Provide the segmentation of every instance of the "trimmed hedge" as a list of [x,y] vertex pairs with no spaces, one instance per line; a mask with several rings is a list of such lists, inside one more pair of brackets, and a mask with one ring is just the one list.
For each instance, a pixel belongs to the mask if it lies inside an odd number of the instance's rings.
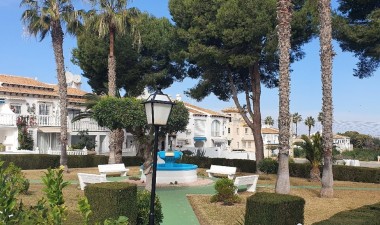
[[237,159],[214,158],[203,157],[199,157],[183,156],[180,162],[183,163],[195,164],[196,165],[200,168],[210,168],[212,164],[213,165],[217,165],[228,166],[237,167],[239,172],[255,173],[256,171],[256,161],[251,160]]
[[247,198],[246,206],[245,221],[246,225],[278,224],[285,225],[294,225],[299,223],[304,224],[304,209],[305,201],[303,198],[296,196],[281,194],[260,192]]
[[334,165],[333,168],[333,172],[334,180],[347,181],[359,182],[372,183],[380,183],[380,168],[375,168],[357,167],[338,165]]
[[[5,162],[5,166],[12,162],[18,167],[24,170],[56,168],[60,165],[60,155],[35,154],[0,154],[0,160]],[[77,168],[96,167],[100,164],[108,164],[108,156],[100,155],[83,155],[85,156],[77,155],[68,155],[68,168]],[[135,157],[122,157],[122,160],[125,166],[140,166],[143,162],[142,157],[133,156]]]
[[380,202],[372,205],[366,205],[362,207],[356,209],[344,211],[338,213],[329,218],[329,219],[314,223],[313,225],[347,225],[370,224],[380,224]]
[[87,198],[89,203],[91,207],[92,213],[90,216],[90,224],[93,224],[97,222],[101,222],[101,223],[105,220],[110,218],[114,219],[118,219],[120,215],[128,217],[129,225],[135,225],[137,222],[138,209],[137,200],[137,187],[135,184],[131,184],[124,182],[111,182],[109,183],[104,183],[90,184],[85,187],[84,193]]

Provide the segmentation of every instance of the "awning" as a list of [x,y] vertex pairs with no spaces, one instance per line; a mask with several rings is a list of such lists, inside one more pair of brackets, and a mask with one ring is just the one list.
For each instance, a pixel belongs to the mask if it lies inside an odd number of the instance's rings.
[[47,133],[60,133],[60,127],[42,127],[38,128],[39,133],[40,132]]
[[228,141],[225,139],[218,138],[214,138],[212,139],[214,143],[225,143]]
[[194,137],[194,141],[206,141],[207,140],[206,137]]

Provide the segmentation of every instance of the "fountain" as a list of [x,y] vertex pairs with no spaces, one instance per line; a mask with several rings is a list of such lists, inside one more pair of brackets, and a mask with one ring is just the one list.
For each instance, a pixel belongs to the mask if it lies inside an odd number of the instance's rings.
[[165,161],[165,163],[161,163],[157,164],[157,184],[167,184],[174,183],[172,184],[181,183],[191,183],[197,181],[197,165],[190,164],[176,163],[175,161],[181,157],[183,153],[179,151],[174,151],[170,150],[168,151],[158,151],[158,155],[161,159]]

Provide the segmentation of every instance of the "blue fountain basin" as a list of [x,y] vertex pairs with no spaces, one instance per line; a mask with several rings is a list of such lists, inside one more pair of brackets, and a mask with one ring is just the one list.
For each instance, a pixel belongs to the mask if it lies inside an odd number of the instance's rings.
[[197,165],[191,164],[173,163],[174,164],[168,163],[170,164],[157,164],[157,170],[160,171],[177,171],[192,170],[196,170],[198,168]]

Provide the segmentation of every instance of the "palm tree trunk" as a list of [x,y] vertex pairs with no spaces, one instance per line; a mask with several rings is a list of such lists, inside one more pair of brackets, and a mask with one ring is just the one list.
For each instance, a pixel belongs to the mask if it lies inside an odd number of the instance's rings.
[[291,118],[289,110],[290,81],[289,67],[290,63],[289,55],[289,51],[291,47],[290,43],[291,31],[292,5],[290,0],[278,0],[277,12],[278,28],[278,45],[280,57],[279,66],[279,107],[279,165],[275,189],[276,193],[284,194],[288,194],[290,191],[289,166],[289,150],[290,128]]
[[[110,28],[110,37],[108,63],[108,95],[111,96],[115,96],[116,94],[116,61],[114,55],[114,33],[113,29]],[[121,141],[117,139],[119,135],[120,135],[118,130],[111,130],[110,133],[110,137],[109,158],[109,164],[113,163],[117,163],[116,162],[117,155],[116,157],[117,148],[119,148],[123,145],[119,146],[117,144]]]
[[331,0],[319,0],[318,6],[320,25],[320,53],[322,77],[322,102],[323,100],[322,110],[324,118],[322,122],[323,128],[322,136],[322,141],[324,153],[324,161],[322,179],[321,197],[329,198],[333,198],[333,182],[332,159],[332,145],[333,141],[332,124],[333,109],[332,100],[332,59],[334,54],[333,52],[332,45],[331,8]]
[[310,180],[314,182],[318,182],[321,181],[320,174],[319,163],[315,165],[313,164],[312,163],[312,168],[310,172]]
[[63,36],[64,36],[60,22],[61,21],[53,21],[52,24],[52,31],[51,31],[53,47],[55,57],[58,82],[60,104],[60,140],[61,148],[60,165],[64,167],[66,171],[68,171],[67,160],[67,148],[66,150],[67,142],[67,86],[65,74],[64,60],[63,51]]
[[297,132],[298,134],[297,129],[297,122],[296,125],[296,138],[297,136]]

